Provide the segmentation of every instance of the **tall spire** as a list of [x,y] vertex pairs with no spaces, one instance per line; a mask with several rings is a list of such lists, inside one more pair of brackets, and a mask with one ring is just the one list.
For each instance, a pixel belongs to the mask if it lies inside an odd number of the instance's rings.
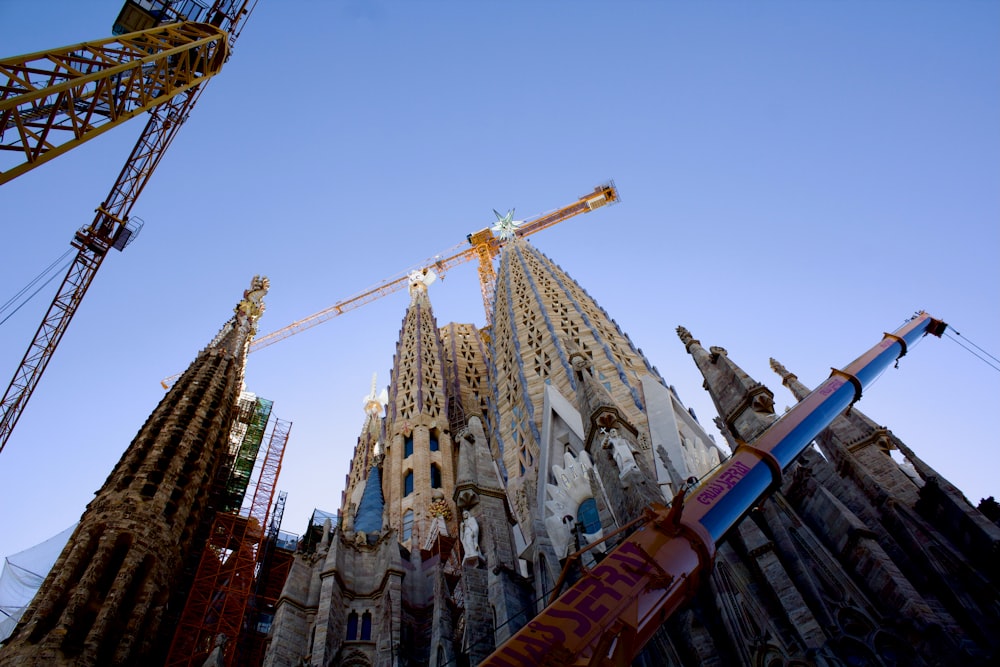
[[454,460],[449,429],[444,348],[427,292],[436,277],[432,271],[424,270],[410,274],[410,303],[404,316],[391,375],[389,401],[385,424],[386,449],[382,472],[384,490],[390,525],[397,529],[401,541],[411,547],[421,544],[429,531],[431,503],[443,495],[442,488],[450,488],[454,478]]
[[640,377],[656,373],[619,327],[589,294],[553,261],[522,238],[514,238],[502,248],[493,315],[493,360],[496,370],[494,381],[495,409],[491,435],[500,453],[521,525],[531,525],[530,514],[537,504],[537,478],[548,473],[538,470],[542,443],[543,400],[547,391],[553,391],[574,402],[578,382],[570,358],[571,352],[583,355],[593,370],[594,377],[628,421],[642,428],[646,427]]
[[228,321],[161,400],[83,514],[80,523],[5,647],[0,652],[0,665],[5,667],[134,664],[153,664],[161,660],[172,630],[165,621],[165,611],[182,607],[178,583],[182,571],[200,551],[199,543],[212,517],[210,497],[228,446],[228,437],[241,384],[246,351],[262,311],[268,280],[256,276]]
[[753,380],[743,369],[729,359],[727,351],[723,348],[712,346],[707,352],[686,328],[678,326],[677,333],[705,379],[705,387],[710,394],[726,429],[736,438],[745,442],[753,440],[776,419],[774,411],[773,394],[766,386]]

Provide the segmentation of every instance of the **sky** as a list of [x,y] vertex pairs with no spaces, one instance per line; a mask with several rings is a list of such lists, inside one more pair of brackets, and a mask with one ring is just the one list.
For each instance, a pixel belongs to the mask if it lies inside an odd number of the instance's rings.
[[[1000,3],[983,1],[619,2],[260,0],[222,72],[211,81],[132,212],[146,223],[135,243],[106,259],[0,457],[0,556],[19,552],[61,531],[76,521],[164,393],[158,381],[183,370],[225,322],[255,273],[272,281],[260,333],[271,332],[414,266],[494,222],[493,208],[525,220],[573,202],[610,178],[618,186],[622,203],[568,220],[530,238],[596,298],[711,431],[714,409],[674,328],[685,325],[705,346],[719,345],[755,379],[773,388],[779,410],[795,402],[767,365],[773,356],[808,385],[817,385],[923,308],[996,357],[1000,349]],[[288,493],[282,529],[302,534],[314,508],[337,511],[373,372],[386,384],[408,297],[400,291],[251,355],[246,372],[248,389],[274,401],[274,414],[294,423],[277,486]],[[923,341],[867,391],[858,408],[896,434],[974,502],[999,492],[1000,451],[993,418],[1000,410],[1000,373],[948,338]],[[110,190],[145,121],[136,119],[0,187],[0,301],[5,301],[60,256]],[[107,37],[121,0],[24,2],[0,0],[0,58]],[[438,323],[485,321],[474,265],[455,267],[429,290]],[[59,277],[0,327],[0,376],[11,378],[55,292]]]

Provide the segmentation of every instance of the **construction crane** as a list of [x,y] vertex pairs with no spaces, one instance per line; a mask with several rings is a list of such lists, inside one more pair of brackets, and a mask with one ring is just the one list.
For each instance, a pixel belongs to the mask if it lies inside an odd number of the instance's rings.
[[756,504],[780,486],[783,471],[840,413],[860,399],[863,390],[925,334],[940,337],[948,325],[922,312],[842,370],[833,369],[831,376],[751,443],[741,443],[730,459],[686,496],[682,490],[668,507],[652,504],[634,525],[624,527],[634,531],[592,569],[584,568],[583,576],[479,665],[486,667],[508,667],[527,664],[558,666],[617,666],[630,664],[653,634],[680,606],[694,598],[699,587],[711,571],[717,544]]
[[0,185],[163,103],[175,95],[200,85],[219,71],[228,54],[225,32],[210,24],[187,22],[159,27],[48,51],[0,60],[0,114]]
[[[468,235],[467,240],[423,262],[412,269],[407,270],[309,316],[294,322],[280,329],[254,339],[249,348],[249,353],[266,347],[406,287],[413,271],[434,270],[438,276],[442,276],[453,267],[474,259],[478,260],[478,271],[486,319],[486,327],[490,327],[496,279],[494,260],[498,256],[504,240],[511,237],[526,237],[575,216],[619,201],[619,194],[612,180],[594,188],[593,192],[580,197],[573,203],[530,220],[519,223],[514,221],[512,210],[504,216],[494,210],[498,220],[497,224]],[[165,390],[181,375],[175,374],[160,381]]]
[[[144,95],[163,101],[151,107],[146,125],[105,200],[96,208],[94,220],[76,232],[70,244],[78,252],[0,402],[0,452],[8,439],[87,290],[111,247],[122,251],[140,227],[129,219],[130,210],[205,87],[205,80],[188,84],[181,76],[174,80],[173,95],[159,94],[154,86]],[[118,43],[135,39],[158,41],[166,33],[178,35],[213,34],[208,26],[194,27],[186,22],[206,23],[226,36],[221,43],[217,31],[206,44],[165,48],[147,65],[149,74],[160,73],[183,61],[190,74],[220,66],[230,52],[257,0],[213,0],[211,7],[194,0],[127,0],[112,30],[118,34],[144,31],[145,37],[123,36]],[[115,96],[124,93],[110,72],[114,66],[104,70],[105,82],[98,86],[101,75],[95,70],[93,82],[81,88],[61,75],[51,74],[59,91],[31,91],[41,106],[49,105],[51,125],[65,116],[70,126],[79,110],[71,96],[85,90],[96,115],[100,109],[110,116]],[[2,116],[4,130],[8,119],[15,119],[14,108],[18,109],[18,128],[30,129],[30,141],[22,140],[21,150],[27,155],[60,154],[73,146],[48,147],[53,129],[42,131],[22,108],[12,102],[10,115]],[[73,53],[92,53],[94,58],[113,57],[114,49],[101,56],[89,48],[64,53],[63,62],[73,64]],[[104,124],[66,143],[76,145],[104,129]],[[163,33],[148,29],[175,23],[184,23]],[[32,82],[44,79],[44,75],[32,71]],[[111,105],[105,110],[102,100]],[[123,107],[123,115],[131,113]]]

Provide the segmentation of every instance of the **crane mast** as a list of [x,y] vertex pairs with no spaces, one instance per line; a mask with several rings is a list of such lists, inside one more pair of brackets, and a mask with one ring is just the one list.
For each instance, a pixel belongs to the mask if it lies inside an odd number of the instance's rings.
[[783,471],[840,413],[861,398],[861,392],[926,333],[940,337],[947,325],[922,312],[842,370],[834,369],[830,377],[753,441],[739,445],[731,458],[685,497],[683,491],[675,497],[671,507],[652,505],[646,510],[637,529],[573,585],[480,664],[486,667],[511,667],[524,664],[569,665],[629,665],[647,641],[671,614],[693,598],[712,567],[717,544],[759,501],[779,487]]
[[[92,222],[76,232],[71,242],[77,253],[11,381],[0,403],[0,452],[3,449],[62,337],[110,248],[122,251],[139,227],[129,221],[129,213],[163,155],[194,106],[204,87],[204,81],[177,90],[173,96],[152,108],[146,125],[107,197],[97,208]],[[256,0],[215,0],[212,6],[194,16],[223,31],[226,36],[224,53],[228,54],[243,25],[256,4]],[[143,4],[128,2],[115,26],[127,31],[130,25],[121,23],[129,8],[133,10],[131,17],[148,21],[138,27],[149,28],[148,20],[161,24],[176,22],[189,17],[179,14],[177,2],[146,0]]]

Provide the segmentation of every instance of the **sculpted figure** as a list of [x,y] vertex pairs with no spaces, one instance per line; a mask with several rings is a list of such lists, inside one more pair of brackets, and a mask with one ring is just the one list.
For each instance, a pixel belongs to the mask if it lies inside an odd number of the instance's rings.
[[616,428],[611,428],[605,438],[604,447],[611,447],[613,450],[613,455],[620,472],[619,474],[620,478],[624,478],[629,471],[638,470],[638,467],[628,441],[620,436]]
[[463,519],[461,533],[461,538],[464,554],[464,560],[478,559],[481,555],[478,544],[479,536],[479,526],[477,521],[467,509],[463,513]]

